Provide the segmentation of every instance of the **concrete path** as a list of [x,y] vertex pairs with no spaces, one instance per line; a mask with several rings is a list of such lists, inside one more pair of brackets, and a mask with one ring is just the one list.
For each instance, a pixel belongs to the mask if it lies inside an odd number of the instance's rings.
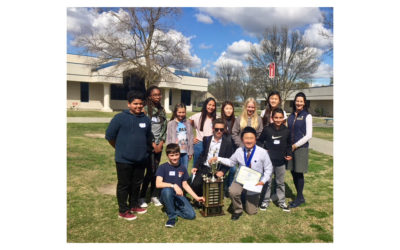
[[333,142],[331,141],[326,140],[314,137],[310,140],[310,144],[309,147],[314,150],[327,155],[333,156]]
[[67,117],[67,123],[108,123],[110,122],[112,118],[106,117]]

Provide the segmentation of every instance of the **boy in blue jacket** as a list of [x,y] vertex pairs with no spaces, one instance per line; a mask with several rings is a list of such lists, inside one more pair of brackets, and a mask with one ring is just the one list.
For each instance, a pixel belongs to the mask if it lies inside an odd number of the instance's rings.
[[127,95],[128,105],[128,109],[114,116],[107,129],[105,137],[115,149],[115,158],[118,182],[117,185],[117,198],[119,209],[119,218],[130,220],[135,220],[137,217],[134,213],[142,214],[147,212],[147,210],[139,207],[138,200],[139,196],[140,186],[143,182],[145,169],[152,141],[151,122],[149,118],[142,112],[144,101],[144,96],[142,92],[130,91]]

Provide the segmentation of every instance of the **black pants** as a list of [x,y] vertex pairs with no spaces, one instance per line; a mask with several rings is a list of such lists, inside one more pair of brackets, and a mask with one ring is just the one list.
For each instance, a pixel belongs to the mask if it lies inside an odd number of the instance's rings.
[[156,177],[155,175],[159,165],[162,153],[163,152],[157,153],[152,152],[149,157],[149,161],[146,168],[146,174],[143,181],[142,188],[141,186],[140,198],[145,198],[149,183],[151,184],[150,191],[151,197],[159,197],[160,190],[156,188]]
[[210,177],[213,175],[209,173],[209,169],[208,167],[201,164],[199,167],[199,168],[196,173],[195,178],[191,181],[190,185],[192,189],[199,197],[202,196],[203,196],[203,175],[206,175]]
[[119,209],[120,214],[125,212],[133,207],[138,207],[138,201],[140,189],[140,185],[141,185],[143,181],[146,162],[140,163],[129,164],[116,162],[117,176],[118,180],[117,187],[117,197]]

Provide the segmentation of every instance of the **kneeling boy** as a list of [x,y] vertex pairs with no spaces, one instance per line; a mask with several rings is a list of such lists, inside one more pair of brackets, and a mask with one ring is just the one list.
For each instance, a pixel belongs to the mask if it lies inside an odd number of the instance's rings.
[[185,167],[180,165],[180,149],[178,144],[172,143],[167,145],[166,152],[169,161],[159,166],[156,173],[156,187],[161,189],[161,200],[166,210],[168,216],[168,220],[165,225],[167,227],[174,227],[178,216],[179,216],[185,219],[194,219],[196,215],[194,210],[186,197],[183,196],[182,188],[186,190],[197,202],[204,202],[203,197],[198,197],[190,187],[187,181],[189,177],[188,173]]

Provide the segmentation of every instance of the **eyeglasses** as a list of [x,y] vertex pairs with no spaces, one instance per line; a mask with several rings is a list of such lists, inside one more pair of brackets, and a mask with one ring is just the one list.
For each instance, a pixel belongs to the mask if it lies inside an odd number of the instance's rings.
[[224,128],[214,128],[215,132],[221,131],[219,132],[224,132]]

